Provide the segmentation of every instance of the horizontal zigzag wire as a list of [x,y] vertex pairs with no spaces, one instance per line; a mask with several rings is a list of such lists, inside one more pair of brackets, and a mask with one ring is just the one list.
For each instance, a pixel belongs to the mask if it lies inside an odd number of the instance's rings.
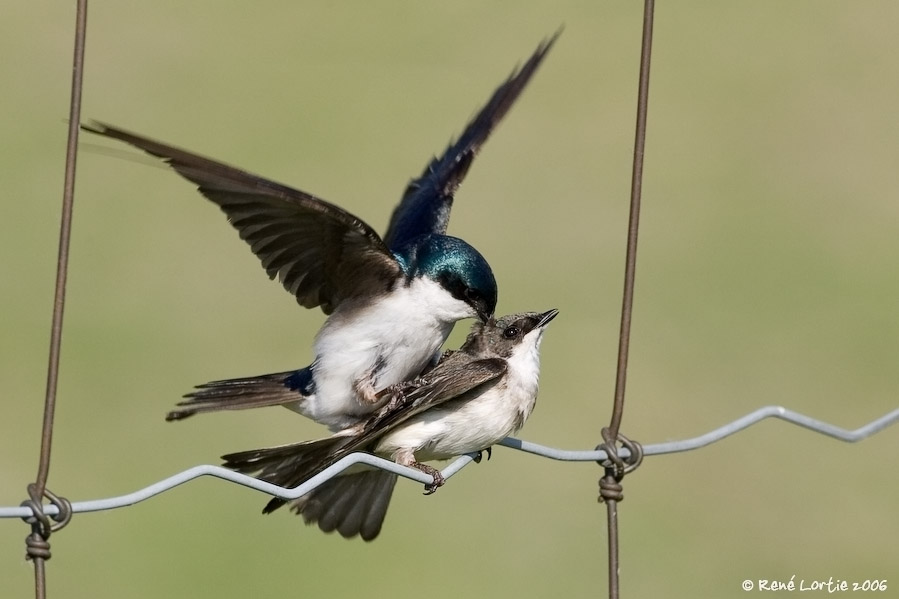
[[[423,484],[432,483],[432,477],[418,470],[402,466],[370,454],[354,452],[294,489],[286,489],[218,466],[204,465],[196,466],[129,494],[109,498],[72,503],[73,513],[108,510],[133,505],[202,476],[213,476],[284,498],[291,499],[302,496],[354,464],[366,464],[386,470]],[[644,446],[644,455],[657,455],[681,452],[701,448],[730,436],[768,418],[778,418],[807,429],[846,442],[856,442],[872,435],[899,421],[899,408],[859,428],[850,431],[779,406],[766,406],[703,435],[688,439]],[[606,459],[606,452],[598,450],[575,451],[558,449],[509,437],[499,443],[504,446],[559,461],[600,461]],[[454,460],[441,471],[445,478],[449,478],[473,461],[474,455],[464,455]],[[0,518],[25,518],[32,515],[31,509],[26,507],[0,507]],[[56,506],[48,505],[43,508],[47,516],[59,513]],[[629,453],[623,448],[619,453],[624,459]]]

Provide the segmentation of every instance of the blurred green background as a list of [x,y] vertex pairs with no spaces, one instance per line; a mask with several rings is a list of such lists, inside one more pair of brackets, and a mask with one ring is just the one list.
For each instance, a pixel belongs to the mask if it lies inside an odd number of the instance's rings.
[[[524,95],[486,146],[458,195],[449,233],[466,238],[491,260],[501,288],[498,311],[561,309],[544,341],[541,398],[521,437],[567,449],[592,449],[611,410],[634,119],[641,8],[636,2],[255,3],[213,1],[95,2],[91,8],[83,118],[97,118],[246,168],[337,202],[381,231],[406,182],[458,132],[510,70],[562,24],[565,32]],[[647,444],[699,435],[764,405],[778,404],[851,429],[896,408],[899,385],[899,36],[899,4],[892,1],[743,1],[662,3],[657,13],[641,238],[625,433]],[[215,463],[222,453],[320,436],[322,428],[281,409],[217,415],[167,425],[162,416],[193,383],[304,366],[322,314],[300,309],[278,284],[270,282],[220,213],[178,177],[120,146],[82,136],[51,489],[77,501],[127,493],[198,463]],[[433,497],[423,498],[420,485],[400,481],[382,536],[372,545],[321,534],[285,512],[263,518],[264,495],[214,479],[197,481],[129,509],[82,515],[52,539],[54,557],[48,566],[50,597],[532,597],[590,597],[606,595],[605,507],[596,504],[598,466],[552,462],[499,447],[490,462],[468,468]],[[895,474],[899,429],[850,446],[774,420],[700,451],[650,459],[627,481],[621,514],[623,597],[740,597],[743,579],[884,579],[893,586],[881,596],[898,596],[899,483]],[[4,4],[0,33],[2,198],[0,349],[0,505],[18,505],[36,469],[62,181],[74,6],[41,1]],[[32,595],[32,567],[23,558],[26,528],[19,520],[0,521],[0,579],[4,598]],[[469,327],[463,322],[449,342],[457,345]]]

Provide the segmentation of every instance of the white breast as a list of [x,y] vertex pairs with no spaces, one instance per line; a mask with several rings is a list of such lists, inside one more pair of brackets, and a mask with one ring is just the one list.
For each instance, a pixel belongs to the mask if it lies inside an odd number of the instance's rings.
[[480,395],[464,403],[450,402],[417,415],[382,439],[375,449],[376,453],[393,458],[412,451],[418,461],[446,459],[462,454],[483,450],[519,430],[534,408],[538,390],[539,366],[539,337],[531,343],[523,343],[507,361],[508,368],[505,375]]
[[353,387],[355,382],[372,377],[371,384],[377,390],[416,377],[438,351],[458,320],[475,316],[473,309],[463,302],[454,298],[436,282],[426,279],[416,279],[410,285],[399,287],[383,300],[364,307],[348,302],[344,303],[328,319],[317,336],[314,346],[316,357],[314,372],[315,393],[303,407],[307,415],[334,428],[344,427],[358,415],[371,412],[373,407],[360,404]]

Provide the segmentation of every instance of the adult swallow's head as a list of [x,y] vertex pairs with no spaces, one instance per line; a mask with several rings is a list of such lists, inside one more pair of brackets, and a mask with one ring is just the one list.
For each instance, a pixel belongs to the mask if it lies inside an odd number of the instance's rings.
[[409,280],[417,278],[427,278],[437,283],[454,298],[465,305],[469,313],[462,317],[476,317],[484,323],[493,316],[497,301],[497,285],[490,266],[482,255],[465,241],[454,237],[442,235],[423,235],[411,240],[395,254],[403,266]]

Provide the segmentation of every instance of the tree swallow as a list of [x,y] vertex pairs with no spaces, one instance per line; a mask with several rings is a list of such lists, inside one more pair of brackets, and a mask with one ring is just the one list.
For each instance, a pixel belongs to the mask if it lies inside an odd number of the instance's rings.
[[276,277],[304,308],[320,307],[328,317],[314,340],[314,363],[299,370],[206,383],[197,387],[166,420],[178,420],[199,412],[283,405],[337,431],[358,422],[381,405],[391,388],[417,376],[436,356],[457,320],[476,317],[484,322],[494,314],[498,289],[491,268],[480,253],[463,240],[445,234],[455,191],[462,181],[476,153],[526,85],[555,40],[555,36],[539,46],[533,56],[496,91],[454,144],[428,164],[421,176],[411,181],[393,214],[383,240],[368,224],[342,209],[312,195],[186,151],[99,122],[82,126],[85,130],[129,143],[167,162],[178,174],[199,186],[199,191],[222,209],[272,278]]
[[[425,487],[427,495],[445,482],[439,471],[422,462],[447,459],[463,454],[480,453],[520,429],[534,408],[538,390],[539,366],[539,348],[545,328],[558,313],[556,309],[541,313],[521,313],[475,324],[461,350],[444,354],[439,364],[403,392],[403,399],[397,408],[372,415],[359,429],[354,427],[319,440],[223,455],[224,466],[286,488],[292,489],[354,451],[367,451],[432,475],[435,481]],[[293,511],[302,515],[307,524],[317,523],[324,532],[336,530],[347,539],[359,535],[368,542],[379,534],[397,478],[395,474],[378,469],[359,469],[354,467],[329,480],[309,493],[291,502]],[[275,497],[264,508],[268,514],[289,501]]]

